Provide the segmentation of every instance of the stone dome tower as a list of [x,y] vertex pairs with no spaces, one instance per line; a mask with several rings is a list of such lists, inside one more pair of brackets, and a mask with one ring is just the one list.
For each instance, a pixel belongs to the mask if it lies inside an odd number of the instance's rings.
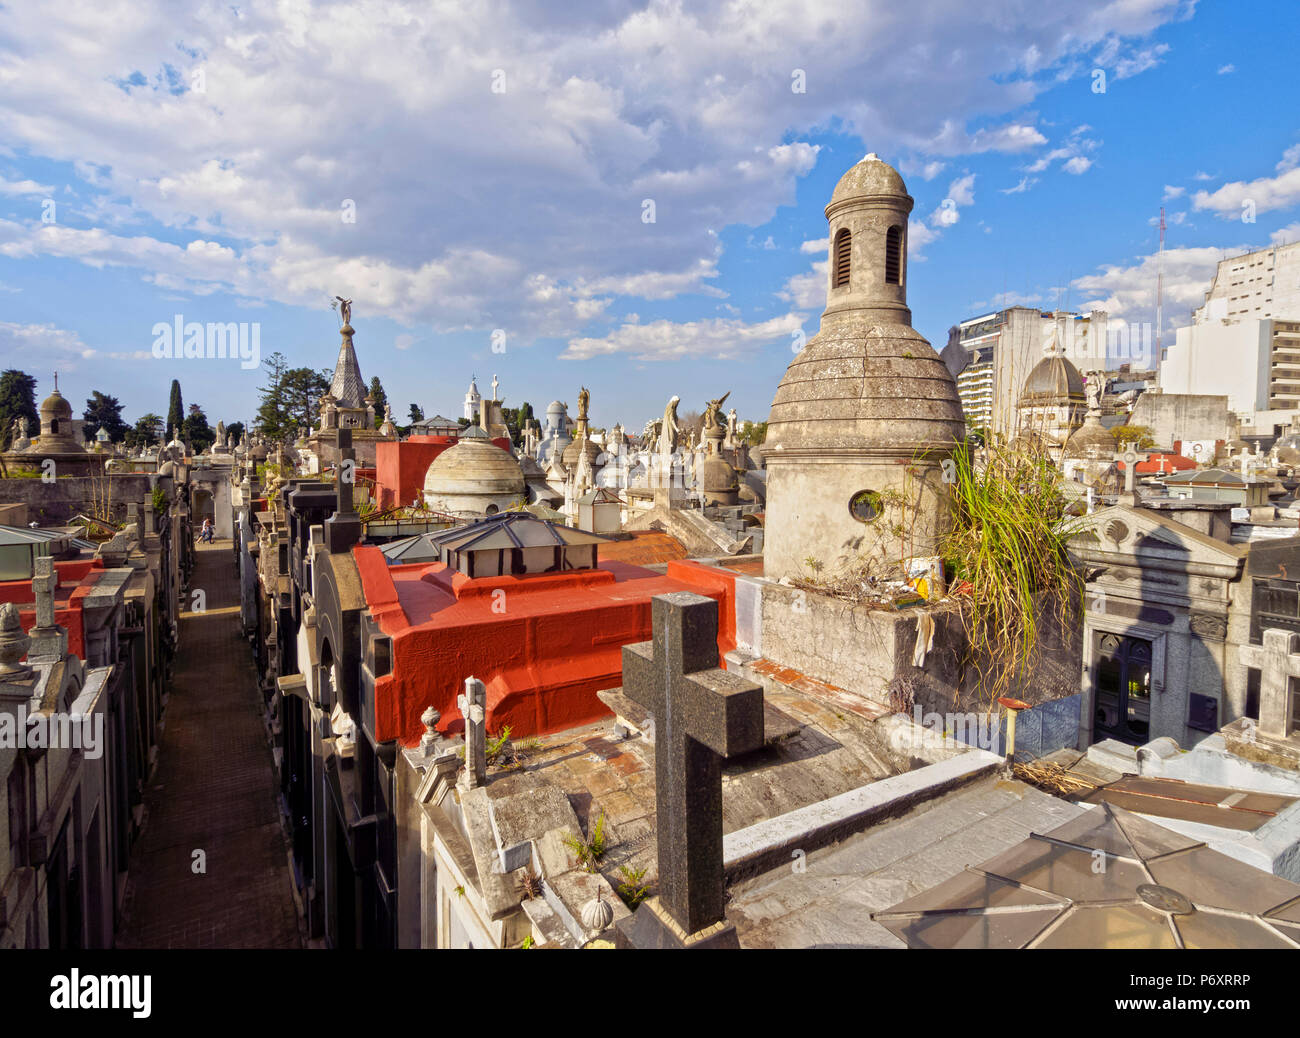
[[830,267],[827,300],[819,331],[790,364],[774,398],[763,452],[768,469],[765,574],[773,579],[809,575],[809,558],[826,574],[870,557],[889,564],[914,555],[933,554],[948,520],[947,494],[942,482],[943,464],[965,437],[965,424],[954,378],[927,340],[913,329],[906,300],[908,215],[914,205],[898,172],[871,153],[842,176],[825,211],[829,224]]
[[27,449],[28,454],[75,454],[86,453],[84,446],[74,434],[73,413],[71,405],[57,389],[57,380],[54,390],[40,405],[40,434]]

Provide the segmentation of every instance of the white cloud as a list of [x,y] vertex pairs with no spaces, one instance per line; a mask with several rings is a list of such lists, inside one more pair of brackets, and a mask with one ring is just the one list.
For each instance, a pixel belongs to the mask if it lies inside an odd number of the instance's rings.
[[690,357],[728,359],[749,355],[777,343],[785,344],[790,341],[792,333],[802,329],[803,319],[798,313],[789,313],[757,324],[750,324],[737,319],[715,318],[686,322],[659,320],[646,324],[627,322],[603,337],[571,339],[560,359],[579,360],[624,353],[637,361],[672,361]]
[[1168,52],[1169,48],[1168,44],[1159,44],[1141,50],[1119,59],[1115,64],[1115,74],[1118,79],[1130,78],[1158,65],[1164,54]]
[[[1158,254],[1152,253],[1130,263],[1106,266],[1100,272],[1076,278],[1070,283],[1076,299],[1081,292],[1086,298],[1081,309],[1103,309],[1114,319],[1154,325],[1157,279]],[[1249,246],[1166,249],[1163,255],[1164,313],[1166,324],[1165,343],[1170,342],[1168,329],[1191,323],[1191,310],[1201,305],[1223,255],[1247,251]]]
[[1235,64],[1229,63],[1219,67],[1217,71],[1217,75],[1227,75],[1236,71]]
[[1011,188],[999,189],[1001,193],[1008,195],[1026,192],[1036,184],[1038,178],[1033,178],[1026,176],[1021,178],[1019,182]]
[[[924,152],[943,155],[957,155],[990,152],[1018,153],[1045,144],[1047,139],[1032,125],[1017,123],[1010,123],[999,127],[985,128],[969,133],[955,120],[945,120],[936,134],[927,139],[917,141],[916,146]],[[935,175],[944,167],[940,164],[934,171]]]
[[928,227],[922,222],[918,220],[910,220],[908,228],[908,239],[907,243],[909,260],[924,261],[923,249],[939,238],[940,234]]
[[970,206],[974,201],[973,185],[977,174],[969,174],[951,182],[948,191],[948,195],[958,207]]
[[1068,173],[1074,175],[1079,175],[1087,171],[1093,165],[1093,160],[1084,156],[1075,156],[1064,163],[1062,168]]
[[1278,176],[1261,177],[1254,180],[1229,182],[1212,192],[1202,190],[1195,193],[1192,202],[1194,209],[1212,211],[1225,218],[1238,217],[1246,204],[1253,204],[1256,213],[1288,208],[1300,201],[1300,166],[1295,165],[1300,159],[1300,145],[1287,149],[1277,166]]
[[[437,329],[521,327],[536,335],[573,335],[621,293],[662,300],[681,293],[716,294],[717,229],[763,225],[794,198],[795,184],[817,161],[817,148],[797,138],[836,122],[882,154],[910,149],[923,157],[922,178],[940,175],[945,156],[989,152],[1020,153],[1047,143],[1025,106],[1064,77],[1086,75],[1086,58],[1104,46],[1117,70],[1151,61],[1150,33],[1180,15],[1181,0],[1125,0],[1026,17],[1020,0],[949,6],[915,46],[898,44],[915,30],[915,12],[898,5],[869,8],[783,4],[694,6],[633,1],[543,12],[517,2],[439,7],[397,1],[358,5],[135,5],[129,18],[108,6],[11,4],[0,8],[0,38],[23,41],[0,64],[0,137],[11,152],[69,164],[96,195],[86,204],[100,231],[0,229],[0,250],[12,256],[58,255],[96,266],[129,266],[167,290],[235,293],[238,305],[269,301],[313,305],[336,292],[355,295],[358,315],[383,315]],[[806,95],[790,91],[790,73],[815,54]],[[167,230],[134,235],[108,232],[153,221]],[[655,202],[656,222],[641,222],[646,198]],[[355,223],[340,219],[346,199],[355,202]],[[206,92],[186,89],[201,66]],[[911,236],[914,251],[930,240],[924,227]],[[505,93],[492,91],[496,69],[505,71]]]
[[1186,188],[1179,186],[1165,185],[1163,192],[1163,199],[1167,201],[1181,197],[1185,194]]
[[1212,175],[1203,171],[1199,171],[1194,174],[1194,179],[1198,181],[1209,181],[1216,178]]
[[43,196],[48,196],[54,193],[54,187],[43,185],[29,179],[18,181],[8,181],[0,176],[0,195],[15,196],[26,196],[30,195]]
[[89,359],[94,356],[96,351],[88,347],[76,332],[50,324],[21,324],[9,322],[0,322],[0,355],[13,356],[39,357],[45,366],[57,365],[64,369],[75,370],[79,361]]

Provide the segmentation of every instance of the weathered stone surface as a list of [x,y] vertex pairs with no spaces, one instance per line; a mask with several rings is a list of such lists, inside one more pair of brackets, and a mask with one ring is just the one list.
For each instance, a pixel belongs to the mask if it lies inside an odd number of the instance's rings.
[[624,692],[650,710],[655,721],[656,807],[660,890],[666,912],[689,934],[707,928],[723,918],[721,759],[757,749],[762,743],[762,689],[757,685],[717,669],[717,604],[711,599],[685,591],[653,598],[653,641],[623,647]]

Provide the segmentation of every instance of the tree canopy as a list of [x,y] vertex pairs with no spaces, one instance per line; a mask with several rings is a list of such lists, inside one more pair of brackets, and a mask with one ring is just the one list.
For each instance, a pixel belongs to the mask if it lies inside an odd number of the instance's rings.
[[83,416],[83,431],[87,440],[94,439],[101,427],[107,431],[110,443],[122,442],[130,428],[122,418],[122,405],[116,397],[95,390],[87,401]]
[[197,404],[190,404],[189,412],[183,424],[183,439],[188,442],[193,454],[200,454],[207,450],[215,441],[215,431],[210,427],[205,414]]
[[370,383],[370,395],[372,399],[375,413],[374,423],[376,428],[382,425],[385,407],[388,401],[386,393],[378,376],[373,376]]
[[185,417],[185,412],[179,380],[173,379],[171,385],[169,407],[165,432],[169,437],[176,430],[181,430]]
[[35,400],[36,378],[16,369],[6,369],[0,376],[0,445],[6,447],[11,446],[10,441],[12,426],[16,418],[27,417],[29,437],[39,434],[39,418]]
[[300,426],[311,426],[318,411],[320,397],[328,391],[333,373],[303,367],[290,368],[286,358],[277,351],[264,362],[268,381],[260,390],[261,402],[257,412],[257,418],[264,436],[273,441],[295,437]]
[[164,425],[163,417],[154,413],[149,413],[140,417],[132,428],[128,430],[123,437],[129,449],[136,449],[149,446],[159,441]]

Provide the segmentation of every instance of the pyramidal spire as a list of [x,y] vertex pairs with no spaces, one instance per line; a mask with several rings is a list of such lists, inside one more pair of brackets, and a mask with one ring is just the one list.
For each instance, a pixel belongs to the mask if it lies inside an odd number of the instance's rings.
[[342,339],[330,392],[339,407],[352,408],[363,408],[367,390],[360,371],[352,340],[354,330],[346,319],[341,329]]

